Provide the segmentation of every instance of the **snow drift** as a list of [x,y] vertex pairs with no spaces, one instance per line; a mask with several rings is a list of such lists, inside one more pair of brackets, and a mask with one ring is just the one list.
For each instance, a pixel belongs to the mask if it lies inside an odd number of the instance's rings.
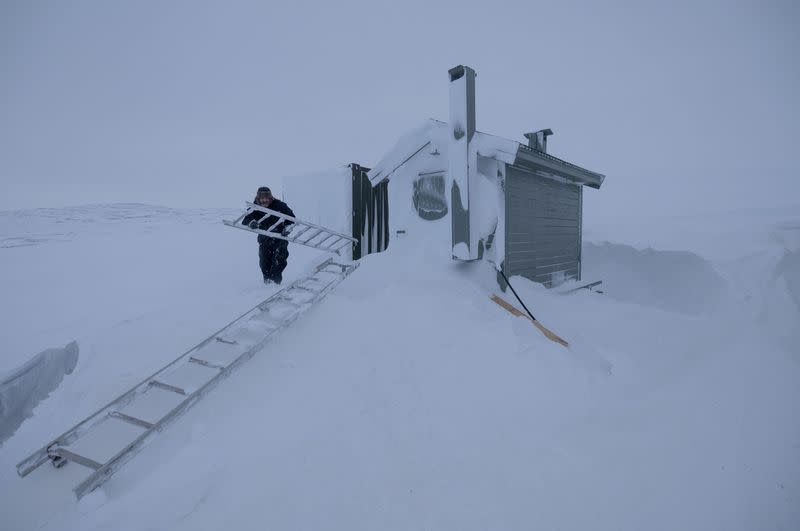
[[601,244],[585,242],[582,249],[583,265],[583,277],[588,280],[603,279],[603,291],[609,296],[622,301],[658,307],[666,310],[689,313],[699,313],[711,311],[719,305],[726,292],[726,283],[710,264],[697,254],[686,251],[663,251],[652,249],[639,250],[631,246],[606,242]]
[[775,264],[766,280],[763,296],[757,317],[759,321],[768,329],[777,343],[795,354],[800,361],[800,302],[800,249],[790,250],[786,249],[782,255],[775,260]]
[[26,418],[30,417],[35,407],[60,385],[65,375],[71,374],[77,365],[79,354],[78,343],[72,342],[63,347],[47,349],[34,356],[22,366],[4,377],[0,376],[0,445],[13,434]]
[[[684,254],[632,252],[620,243],[608,248],[605,265],[611,271],[614,261],[641,273],[611,277],[607,296],[581,291],[562,296],[517,276],[510,279],[538,319],[571,342],[568,350],[547,340],[527,321],[510,315],[487,298],[497,289],[495,270],[486,262],[462,264],[450,261],[449,220],[423,221],[407,200],[406,232],[383,253],[365,256],[358,271],[153,442],[103,488],[76,504],[70,491],[83,471],[77,466],[43,467],[21,480],[13,466],[27,454],[267,294],[258,276],[254,239],[224,227],[206,211],[160,214],[153,223],[141,220],[92,222],[93,233],[76,230],[80,221],[65,223],[75,242],[55,242],[79,299],[72,311],[94,327],[74,322],[69,312],[54,312],[46,328],[34,319],[39,309],[22,303],[28,295],[17,285],[47,296],[36,281],[46,245],[1,249],[0,286],[11,297],[3,300],[4,338],[18,345],[68,331],[82,343],[78,366],[0,449],[0,527],[11,529],[410,529],[794,529],[800,521],[800,434],[794,405],[800,402],[800,363],[764,339],[769,336],[752,316],[766,299],[765,285],[775,272],[774,293],[794,305],[786,279],[796,279],[793,258],[769,255],[752,262],[753,297],[707,311],[702,303],[712,290],[683,307],[657,293],[639,302],[614,298],[648,279],[679,289],[685,281],[657,276],[683,270],[695,290],[725,280],[722,297],[731,296],[730,282],[741,263],[722,263]],[[106,307],[104,293],[114,282],[96,274],[91,258],[104,253],[128,252],[147,258],[158,248],[157,264],[129,262],[125,304]],[[299,250],[290,256],[291,274],[301,274],[309,262]],[[21,238],[32,236],[36,225],[8,231]]]

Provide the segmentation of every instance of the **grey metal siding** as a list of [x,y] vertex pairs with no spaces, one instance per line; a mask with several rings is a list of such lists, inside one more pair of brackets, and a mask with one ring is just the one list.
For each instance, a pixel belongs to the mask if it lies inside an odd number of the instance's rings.
[[388,247],[389,237],[388,186],[388,180],[381,181],[373,186],[367,176],[369,169],[355,163],[351,164],[353,185],[352,192],[352,236],[357,239],[352,248],[352,259],[356,260],[368,254],[383,251]]
[[578,219],[578,239],[577,243],[578,253],[578,273],[577,280],[581,280],[582,276],[582,222],[583,200],[583,186],[579,186],[579,196]]
[[551,287],[563,275],[564,279],[580,279],[580,255],[582,192],[580,185],[564,183],[536,175],[510,166],[507,172],[506,205],[506,247],[505,272],[510,275],[520,275]]

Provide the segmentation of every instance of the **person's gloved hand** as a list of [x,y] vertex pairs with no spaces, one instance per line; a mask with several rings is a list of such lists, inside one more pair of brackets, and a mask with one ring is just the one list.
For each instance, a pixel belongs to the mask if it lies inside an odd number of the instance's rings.
[[259,224],[258,221],[254,220],[251,220],[248,225],[251,229],[257,229]]

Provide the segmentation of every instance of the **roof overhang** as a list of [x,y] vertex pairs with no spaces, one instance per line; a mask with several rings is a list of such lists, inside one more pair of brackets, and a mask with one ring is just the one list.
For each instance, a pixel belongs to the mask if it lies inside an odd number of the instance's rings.
[[604,175],[591,171],[548,154],[528,147],[520,143],[515,160],[513,165],[536,172],[542,172],[558,176],[576,183],[598,189],[600,188],[606,175]]
[[[531,172],[556,176],[577,184],[599,189],[603,182],[605,176],[591,171],[515,141],[476,131],[475,139],[478,155],[495,159]],[[375,185],[384,180],[391,179],[394,173],[414,158],[424,155],[425,148],[433,144],[439,149],[447,148],[447,124],[437,120],[429,119],[402,137],[393,148],[368,173],[369,180]]]

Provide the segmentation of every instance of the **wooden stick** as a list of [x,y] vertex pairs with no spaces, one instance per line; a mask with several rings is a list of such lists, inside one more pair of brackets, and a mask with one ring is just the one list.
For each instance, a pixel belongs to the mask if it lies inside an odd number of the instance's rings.
[[527,319],[543,333],[550,340],[560,344],[565,347],[569,346],[568,342],[563,339],[542,325],[538,320],[532,319],[527,315],[497,295],[491,295],[490,299],[505,309],[513,315]]

